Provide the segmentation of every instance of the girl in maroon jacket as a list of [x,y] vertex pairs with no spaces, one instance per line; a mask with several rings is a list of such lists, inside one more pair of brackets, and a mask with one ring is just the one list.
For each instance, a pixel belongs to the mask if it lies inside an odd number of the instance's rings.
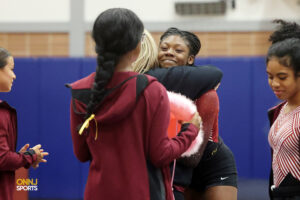
[[[107,10],[100,14],[95,21],[92,34],[96,44],[97,61],[98,65],[96,72],[70,85],[72,89],[71,116],[71,130],[75,155],[81,162],[90,161],[89,173],[84,196],[85,200],[99,199],[120,200],[172,200],[172,195],[169,163],[180,156],[189,146],[198,134],[200,123],[200,118],[197,112],[194,116],[192,122],[184,124],[185,128],[181,135],[173,139],[167,138],[167,129],[170,115],[168,98],[164,87],[153,78],[145,75],[139,75],[131,70],[131,64],[138,58],[144,27],[139,18],[131,11],[127,9],[118,8]],[[144,84],[143,90],[138,89]]]
[[[15,170],[22,167],[28,168],[31,166],[37,168],[40,162],[47,162],[43,157],[48,154],[41,149],[41,145],[37,145],[29,149],[29,144],[24,145],[19,152],[16,152],[17,126],[17,119],[16,110],[10,106],[4,101],[0,101],[0,200],[13,200],[13,193],[15,189]],[[14,73],[14,59],[6,49],[0,48],[0,92],[9,92],[16,77]]]

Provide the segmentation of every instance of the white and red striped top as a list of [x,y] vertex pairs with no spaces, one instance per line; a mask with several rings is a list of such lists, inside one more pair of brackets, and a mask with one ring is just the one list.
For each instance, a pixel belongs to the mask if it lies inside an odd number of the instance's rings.
[[273,150],[273,158],[272,163],[273,175],[273,179],[275,187],[278,187],[287,175],[289,173],[296,179],[300,180],[300,153],[299,149],[300,121],[300,106],[288,113],[282,112],[287,104],[287,102],[282,108],[277,118],[273,124],[270,130],[268,139],[270,145]]

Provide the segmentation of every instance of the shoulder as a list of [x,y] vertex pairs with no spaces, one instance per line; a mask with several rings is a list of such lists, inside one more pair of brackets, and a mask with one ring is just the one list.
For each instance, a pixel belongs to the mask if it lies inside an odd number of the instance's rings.
[[281,110],[283,106],[286,102],[285,101],[269,109],[268,112],[269,116],[278,115],[280,110]]
[[201,70],[202,72],[204,71],[208,71],[214,73],[218,73],[223,75],[223,73],[221,69],[215,66],[211,65],[205,65],[203,66],[193,66],[197,69],[195,70]]
[[144,93],[146,98],[152,98],[150,99],[156,98],[160,99],[161,98],[167,96],[166,90],[164,86],[159,82],[158,83],[157,79],[151,76],[146,75],[148,79],[149,82],[147,88],[146,86],[145,91]]
[[149,76],[147,76],[149,83],[148,82],[148,87],[146,89],[147,92],[153,94],[153,95],[156,94],[166,93],[166,90],[164,86],[159,82],[158,82],[156,78]]
[[11,117],[12,113],[15,113],[15,109],[14,109],[8,105],[5,101],[1,101],[0,104],[0,135],[5,135],[7,134],[8,126],[10,122],[12,119]]
[[202,97],[211,98],[217,98],[218,97],[217,93],[215,89],[212,89],[208,91],[203,94],[200,98]]
[[86,104],[89,102],[91,93],[91,88],[93,84],[95,75],[95,72],[85,77],[70,84],[66,84],[67,87],[71,89],[72,98],[75,99],[76,99]]
[[283,106],[286,102],[283,102],[279,104],[278,105],[273,107],[268,110],[268,116],[270,123],[271,126],[273,123],[276,119],[279,114],[279,113]]
[[0,100],[0,110],[7,112],[16,112],[16,110],[12,107],[5,101]]
[[155,76],[151,76],[153,75],[146,73],[148,74],[140,74],[137,76],[142,77],[146,77],[148,79],[149,83],[156,81],[157,81],[157,78]]
[[197,101],[208,101],[212,103],[212,102],[216,102],[219,101],[219,98],[217,93],[216,90],[212,89],[206,92],[197,99]]
[[268,111],[272,111],[281,110],[282,106],[287,102],[281,102],[281,103],[269,109]]
[[70,84],[67,85],[73,89],[73,90],[76,89],[89,89],[91,88],[94,81],[95,73],[94,71],[93,73],[85,77]]
[[219,81],[220,81],[223,75],[223,72],[218,68],[214,66],[210,65],[207,65],[203,66],[189,66],[179,67],[178,71],[181,73],[189,74],[191,77],[195,77],[195,78],[199,77],[204,78],[210,78],[219,79]]

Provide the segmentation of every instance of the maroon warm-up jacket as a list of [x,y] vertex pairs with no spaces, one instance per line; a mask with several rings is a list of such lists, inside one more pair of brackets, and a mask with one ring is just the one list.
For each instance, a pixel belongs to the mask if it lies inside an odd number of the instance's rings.
[[[78,134],[78,126],[84,122],[84,114],[86,106],[89,100],[90,89],[94,80],[95,73],[94,73],[70,85],[72,89],[71,116],[71,129],[74,152],[77,158],[83,162],[90,161],[89,173],[84,196],[85,200],[101,199],[118,200],[140,200],[161,199],[172,200],[173,196],[171,188],[171,181],[169,165],[171,161],[179,157],[187,149],[198,133],[198,128],[191,124],[186,124],[185,129],[180,136],[170,139],[167,137],[167,130],[170,112],[169,103],[165,88],[154,78],[147,75],[148,84],[139,97],[140,98],[136,98],[137,78],[135,77],[127,81],[108,96],[105,99],[99,110],[95,113],[98,130],[98,136],[95,140],[96,132],[96,124],[94,120],[90,121],[89,128],[81,135]],[[134,72],[115,72],[107,88],[112,88],[121,84],[125,80],[138,74]],[[161,198],[153,197],[159,194]]]
[[15,170],[22,167],[29,168],[32,163],[36,161],[36,155],[31,155],[21,154],[16,152],[17,132],[17,119],[16,110],[8,105],[6,102],[0,100],[0,200],[13,200],[13,193],[15,189]]

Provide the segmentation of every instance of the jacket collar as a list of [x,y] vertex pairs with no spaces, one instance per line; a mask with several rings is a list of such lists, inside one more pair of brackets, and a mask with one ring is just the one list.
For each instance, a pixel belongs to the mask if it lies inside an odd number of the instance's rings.
[[11,110],[16,111],[16,109],[9,105],[6,101],[0,100],[0,107],[6,108]]
[[278,116],[280,111],[282,107],[286,102],[286,101],[283,102],[279,104],[280,105],[275,106],[268,110],[268,117],[270,122],[270,126],[271,126]]

